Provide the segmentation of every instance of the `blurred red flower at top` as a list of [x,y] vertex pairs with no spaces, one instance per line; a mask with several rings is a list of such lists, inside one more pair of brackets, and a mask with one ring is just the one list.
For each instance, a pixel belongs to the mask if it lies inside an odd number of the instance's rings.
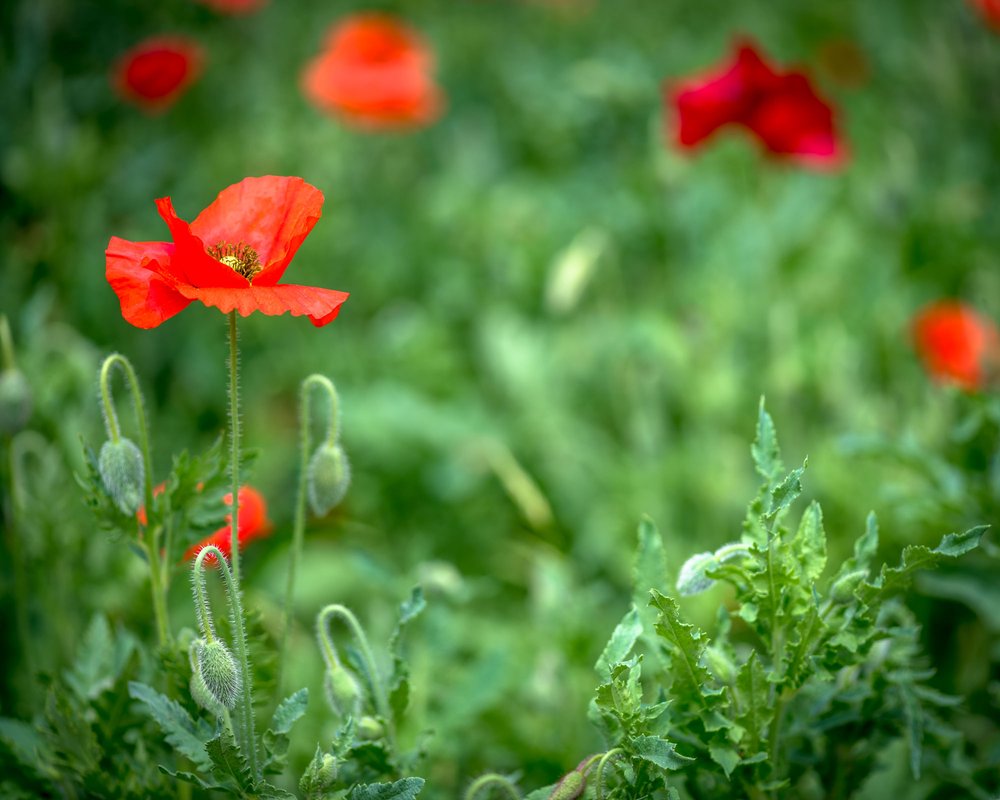
[[720,68],[702,76],[686,79],[665,88],[665,101],[674,108],[676,141],[682,148],[696,148],[725,125],[739,125],[748,130],[770,153],[816,168],[837,167],[844,160],[844,148],[836,130],[833,108],[819,96],[804,72],[777,72],[769,65],[750,41],[737,43],[732,61]]
[[[241,552],[249,542],[266,536],[272,531],[272,526],[267,516],[266,502],[261,494],[250,486],[242,486],[238,493],[238,542]],[[211,545],[218,547],[227,558],[231,557],[231,531],[232,513],[226,515],[226,524],[205,539],[189,548],[184,555],[184,560],[193,559],[202,548]],[[226,506],[232,507],[232,492],[224,496],[223,501]],[[210,555],[205,558],[205,564],[214,564],[216,559]]]
[[299,177],[266,176],[246,179],[227,188],[190,224],[177,217],[170,198],[160,198],[155,203],[173,238],[173,242],[133,242],[112,236],[106,252],[106,277],[118,297],[124,319],[139,328],[153,328],[183,310],[193,299],[227,313],[234,310],[244,317],[255,311],[270,315],[307,315],[316,327],[333,321],[349,294],[328,289],[278,283],[288,265],[321,214],[323,194]]
[[1000,0],[970,0],[971,4],[977,8],[983,17],[988,26],[998,33],[1000,33]]
[[151,112],[163,111],[174,103],[200,75],[204,58],[202,50],[194,41],[181,37],[160,36],[144,40],[121,56],[114,67],[112,78],[114,86],[123,98]]
[[424,126],[435,120],[443,110],[443,97],[432,76],[434,61],[431,50],[415,31],[388,15],[370,13],[351,16],[334,26],[328,35],[324,52],[308,65],[303,76],[303,88],[308,98],[320,109],[338,114],[346,121],[365,128],[403,128]]
[[263,7],[267,2],[267,0],[197,0],[207,6],[220,13],[234,15],[239,15],[252,13]]
[[939,301],[926,307],[917,314],[912,323],[912,335],[917,352],[929,374],[938,381],[953,383],[968,391],[983,389],[989,375],[1000,363],[1000,334],[994,324],[967,306],[956,301]]

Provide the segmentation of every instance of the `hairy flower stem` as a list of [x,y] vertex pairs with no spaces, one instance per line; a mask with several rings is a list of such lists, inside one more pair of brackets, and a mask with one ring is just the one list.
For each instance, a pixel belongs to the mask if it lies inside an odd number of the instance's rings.
[[[120,354],[114,353],[104,360],[99,375],[99,381],[106,428],[109,438],[116,443],[120,440],[120,431],[110,386],[112,370],[117,366],[124,372],[132,398],[144,471],[144,499],[147,517],[146,534],[142,543],[149,565],[154,614],[160,647],[166,646],[170,641],[171,637],[166,598],[169,587],[168,574],[161,562],[158,525],[149,525],[148,521],[153,519],[153,482],[149,438],[142,396],[136,374],[129,360]],[[168,551],[166,557],[171,558]]]
[[393,722],[387,694],[365,631],[353,613],[345,606],[338,604],[330,604],[323,608],[317,617],[317,633],[328,663],[339,661],[329,629],[329,622],[336,617],[343,621],[350,631],[359,649],[368,681],[371,687],[377,712],[385,722],[390,749],[395,750],[395,738]]
[[292,543],[289,558],[276,684],[277,696],[281,698],[287,640],[293,605],[294,585],[303,545],[306,511],[306,498],[307,476],[311,451],[310,422],[311,418],[310,391],[314,387],[322,389],[327,395],[329,405],[326,429],[326,441],[332,445],[337,441],[339,412],[339,399],[333,383],[323,375],[313,374],[303,380],[300,390],[300,465],[294,519]]
[[521,800],[521,796],[510,780],[504,776],[497,773],[486,773],[475,779],[469,786],[464,795],[464,800],[473,800],[479,793],[485,789],[495,787],[501,788],[513,800]]
[[236,310],[228,314],[229,329],[229,396],[230,444],[231,448],[230,465],[232,499],[231,528],[231,546],[232,572],[235,585],[238,591],[240,578],[239,561],[238,523],[239,507],[238,501],[240,472],[240,423],[239,412],[238,367],[239,363],[237,317]]
[[195,560],[193,568],[196,614],[205,638],[211,640],[215,635],[211,620],[212,619],[205,592],[204,561],[210,555],[214,556],[222,573],[229,607],[235,656],[241,679],[240,696],[235,709],[235,719],[233,723],[234,737],[249,766],[254,777],[259,778],[254,716],[252,704],[252,684],[242,605],[239,588],[235,576],[221,550],[212,544],[200,550]]
[[4,515],[3,520],[5,530],[9,539],[10,564],[13,574],[17,634],[25,670],[33,682],[35,673],[35,662],[30,631],[28,610],[29,594],[26,578],[28,574],[24,560],[19,522],[22,503],[22,492],[16,453],[17,438],[8,441],[8,469],[5,476],[7,480],[7,502],[3,504]]

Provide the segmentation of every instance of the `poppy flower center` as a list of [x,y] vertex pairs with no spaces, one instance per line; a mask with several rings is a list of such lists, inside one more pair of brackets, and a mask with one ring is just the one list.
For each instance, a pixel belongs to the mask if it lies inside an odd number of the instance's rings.
[[262,269],[258,255],[255,249],[242,242],[235,245],[227,242],[222,242],[206,249],[209,255],[241,275],[249,281]]

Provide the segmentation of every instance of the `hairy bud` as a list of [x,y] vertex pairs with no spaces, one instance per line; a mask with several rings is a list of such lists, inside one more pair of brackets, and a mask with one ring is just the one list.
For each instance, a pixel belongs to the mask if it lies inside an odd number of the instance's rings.
[[13,435],[24,428],[31,414],[32,406],[32,396],[30,387],[23,373],[15,368],[0,370],[0,434],[6,434]]
[[369,715],[365,715],[360,718],[357,725],[357,735],[359,739],[366,741],[373,741],[382,738],[385,733],[384,727],[380,720]]
[[344,498],[350,482],[350,468],[346,455],[339,444],[324,443],[316,451],[310,461],[307,473],[307,488],[310,505],[316,516],[324,516]]
[[730,658],[719,648],[712,646],[708,646],[704,651],[704,659],[707,667],[718,680],[724,684],[730,685],[735,682],[736,674],[736,667]]
[[851,602],[854,598],[855,589],[859,586],[862,580],[867,577],[868,571],[863,569],[850,572],[837,579],[833,584],[830,590],[830,596],[833,602],[840,604],[846,604]]
[[219,639],[203,644],[198,654],[199,671],[209,695],[225,708],[232,709],[235,705],[241,690],[241,678],[235,660],[225,645]]
[[307,797],[311,797],[325,794],[333,784],[337,776],[338,766],[336,758],[332,754],[322,752],[318,745],[314,757],[304,772],[300,781],[299,788]]
[[141,506],[145,476],[142,456],[137,446],[130,440],[123,437],[118,442],[106,441],[102,447],[99,456],[99,471],[105,490],[122,513],[128,516],[134,515]]
[[361,687],[357,679],[346,669],[340,663],[326,669],[324,680],[324,687],[328,703],[335,714],[341,717],[351,716],[356,717],[361,708],[362,692]]
[[584,792],[586,788],[586,778],[584,774],[577,770],[573,770],[565,775],[553,789],[549,796],[549,800],[577,800]]

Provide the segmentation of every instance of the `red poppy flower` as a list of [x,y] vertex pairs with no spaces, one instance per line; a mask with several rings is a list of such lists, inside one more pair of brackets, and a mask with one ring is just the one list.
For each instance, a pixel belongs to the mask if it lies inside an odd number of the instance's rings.
[[309,99],[321,109],[340,115],[343,119],[360,127],[377,128],[402,128],[426,125],[438,117],[443,107],[443,96],[433,80],[433,54],[416,32],[389,16],[380,14],[361,14],[349,17],[334,27],[328,35],[325,51],[308,65],[303,77],[303,88]]
[[917,314],[912,324],[912,333],[916,349],[929,374],[938,381],[953,383],[968,391],[980,390],[985,385],[987,377],[1000,363],[1000,334],[994,324],[963,304],[955,301],[941,301],[929,305]]
[[203,4],[222,14],[239,15],[252,13],[260,9],[266,4],[267,0],[198,0]]
[[777,72],[765,61],[752,43],[744,41],[736,46],[733,61],[719,70],[683,81],[666,89],[665,100],[674,107],[677,121],[674,135],[682,148],[696,148],[725,125],[739,125],[748,130],[770,153],[814,167],[827,168],[838,165],[844,157],[843,147],[836,132],[832,107],[817,94],[807,75],[800,72]]
[[118,61],[113,72],[113,83],[123,98],[151,112],[163,111],[177,100],[200,74],[204,58],[201,48],[193,41],[180,37],[164,37],[146,39],[125,53]]
[[[241,552],[249,542],[266,536],[273,530],[267,515],[266,501],[258,491],[248,486],[242,486],[238,494],[238,542]],[[227,514],[226,525],[187,550],[184,555],[184,560],[193,559],[202,548],[211,545],[217,546],[228,559],[231,555],[231,526],[232,514]],[[223,502],[228,506],[232,507],[232,492],[224,495]],[[214,564],[216,559],[212,556],[206,556],[205,564]]]
[[119,299],[124,319],[139,328],[156,327],[196,300],[227,313],[234,310],[244,317],[257,310],[269,315],[306,315],[318,327],[333,321],[349,294],[341,291],[278,283],[294,254],[321,215],[323,193],[300,178],[267,176],[247,179],[227,188],[190,225],[175,214],[170,197],[155,202],[171,233],[174,242],[133,242],[112,236],[106,252],[106,277]]
[[988,26],[996,32],[1000,34],[1000,0],[970,0],[971,4],[978,9]]

